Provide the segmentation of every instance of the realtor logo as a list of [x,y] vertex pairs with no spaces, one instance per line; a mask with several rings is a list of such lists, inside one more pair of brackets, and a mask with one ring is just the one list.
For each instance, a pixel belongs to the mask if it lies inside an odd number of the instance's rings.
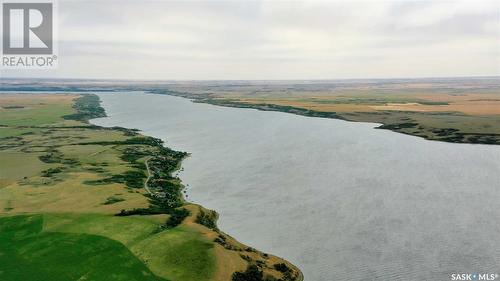
[[53,11],[53,3],[3,3],[3,32],[4,36],[3,45],[3,54],[52,54],[53,48],[53,23],[52,19]]
[[7,68],[23,69],[28,68],[53,68],[57,59],[55,52],[54,39],[54,2],[37,2],[27,3],[15,2],[14,1],[2,4],[2,67]]

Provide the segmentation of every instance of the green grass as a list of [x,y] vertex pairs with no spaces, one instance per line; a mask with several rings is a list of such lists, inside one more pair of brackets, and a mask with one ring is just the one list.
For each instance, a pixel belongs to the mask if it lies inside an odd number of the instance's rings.
[[11,281],[28,280],[32,281],[107,280],[142,280],[146,281],[165,280],[156,276],[121,243],[101,236],[85,234],[54,232],[44,232],[43,227],[43,216],[39,215],[31,216],[17,216],[0,218],[0,280]]
[[27,129],[23,129],[8,127],[0,127],[0,138],[15,137],[31,131],[32,130]]
[[44,214],[45,222],[44,229],[53,232],[84,233],[105,236],[118,241],[126,245],[132,245],[141,240],[154,233],[157,228],[155,221],[146,218],[138,217],[122,217],[100,214],[61,214]]
[[158,224],[152,217],[142,216],[119,217],[99,214],[46,214],[44,227],[45,231],[71,233],[81,233],[105,236],[120,242],[127,247],[142,260],[147,262],[149,267],[158,274],[172,280],[192,281],[209,280],[215,271],[215,257],[213,249],[213,243],[205,239],[197,232],[193,231],[186,227],[179,227],[160,232],[158,232]]
[[161,258],[154,261],[149,266],[154,267],[165,266],[165,273],[168,278],[175,280],[191,281],[210,280],[215,271],[215,255],[213,251],[213,243],[203,238],[196,232],[184,227],[177,227],[160,233],[132,247],[133,251],[145,253],[153,253]]
[[2,125],[15,126],[36,126],[54,123],[65,120],[61,117],[70,114],[74,112],[73,109],[63,104],[53,104],[32,108],[12,109],[0,112],[0,122]]
[[24,177],[28,177],[36,175],[40,173],[44,170],[50,168],[54,166],[53,164],[47,164],[40,161],[38,156],[42,154],[36,153],[8,152],[0,152],[0,188],[8,184],[21,179]]
[[[122,183],[111,182],[104,185],[95,186],[83,184],[89,181],[109,178],[114,175],[127,175],[122,181],[145,171],[144,157],[161,151],[152,138],[135,138],[122,130],[112,130],[90,126],[80,121],[65,120],[64,116],[75,112],[71,98],[63,100],[19,95],[11,98],[15,104],[25,107],[0,111],[0,159],[0,215],[0,248],[0,281],[21,280],[33,281],[86,280],[159,280],[192,281],[211,280],[215,272],[216,262],[213,242],[188,226],[178,226],[172,229],[161,228],[170,216],[166,215],[114,217],[122,209],[147,208],[149,202],[142,189],[144,176],[134,185],[138,189],[132,190]],[[160,164],[163,172],[176,162],[169,158]],[[83,115],[74,115],[70,118],[84,119],[96,112],[87,109]],[[42,157],[47,163],[41,161],[39,156],[53,155],[49,158]],[[153,161],[149,165],[154,168],[157,163]],[[124,154],[136,161],[125,159]],[[37,126],[28,128],[18,126]]]

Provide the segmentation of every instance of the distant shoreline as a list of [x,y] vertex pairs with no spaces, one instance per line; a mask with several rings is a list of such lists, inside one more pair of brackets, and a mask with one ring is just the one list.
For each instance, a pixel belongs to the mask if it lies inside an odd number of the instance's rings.
[[420,129],[419,124],[414,122],[404,122],[396,124],[387,124],[377,119],[377,115],[382,115],[385,113],[372,113],[373,119],[370,119],[370,114],[366,114],[361,118],[351,118],[344,116],[348,114],[341,115],[335,112],[318,111],[306,109],[298,107],[263,103],[259,104],[251,104],[223,98],[215,98],[205,95],[200,95],[171,91],[152,90],[147,92],[154,94],[160,94],[169,95],[187,98],[197,103],[205,103],[220,106],[238,108],[245,108],[254,109],[262,111],[270,111],[283,112],[310,117],[314,117],[336,119],[352,122],[364,122],[382,124],[374,129],[384,129],[399,133],[410,135],[423,138],[427,140],[454,143],[479,144],[494,145],[500,145],[500,134],[463,133],[453,129],[435,129],[434,131],[439,137],[431,137],[422,132],[409,132],[405,129]]
[[380,124],[376,129],[385,129],[430,140],[454,143],[483,144],[498,145],[500,144],[500,83],[499,76],[468,76],[466,77],[418,77],[412,78],[348,79],[272,80],[118,80],[92,79],[46,79],[2,78],[2,92],[8,93],[15,92],[65,93],[73,92],[78,94],[100,92],[139,91],[185,97],[197,102],[236,108],[249,108],[266,111],[277,111],[312,117],[330,118],[356,122],[366,122]]

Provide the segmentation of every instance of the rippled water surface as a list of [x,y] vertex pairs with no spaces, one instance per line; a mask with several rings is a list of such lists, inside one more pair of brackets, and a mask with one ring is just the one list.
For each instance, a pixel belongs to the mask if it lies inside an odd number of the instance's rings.
[[219,228],[246,244],[286,258],[301,268],[307,281],[356,280],[450,280],[450,273],[500,273],[500,146],[457,144],[427,141],[419,138],[373,128],[376,124],[347,122],[338,120],[306,117],[283,113],[221,107],[194,103],[178,97],[137,93],[99,94],[109,117],[93,120],[98,125],[138,128],[146,134],[164,139],[168,147],[193,153],[183,163],[184,171],[179,175],[187,187],[190,200],[216,210],[221,214]]

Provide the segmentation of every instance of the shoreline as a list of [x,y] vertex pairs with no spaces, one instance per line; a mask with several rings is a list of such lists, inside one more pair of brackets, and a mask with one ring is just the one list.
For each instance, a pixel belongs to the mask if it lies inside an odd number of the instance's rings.
[[[480,131],[471,131],[454,128],[424,124],[413,118],[418,115],[426,117],[435,115],[437,112],[388,111],[366,112],[346,112],[318,111],[294,106],[269,103],[247,103],[234,99],[214,96],[213,93],[205,93],[197,94],[186,92],[167,89],[156,86],[148,87],[142,85],[137,87],[121,87],[116,89],[102,88],[95,89],[79,86],[67,89],[59,88],[31,87],[23,88],[18,92],[34,93],[32,92],[60,94],[64,93],[85,94],[92,94],[95,92],[106,92],[110,93],[124,91],[142,91],[146,93],[176,96],[189,99],[193,102],[210,104],[220,106],[238,108],[246,108],[264,111],[271,111],[289,113],[303,116],[336,119],[351,122],[358,122],[373,123],[379,125],[374,129],[382,129],[404,134],[418,137],[426,140],[453,143],[494,145],[500,145],[500,133],[497,131],[489,133],[484,133]],[[466,124],[469,122],[467,118],[471,117],[478,118],[478,116],[472,116],[450,111],[440,113],[440,116],[454,116],[454,118],[462,118],[455,124]],[[5,93],[17,91],[17,87],[1,90]],[[398,115],[392,119],[385,117],[393,115]],[[479,116],[480,117],[486,117],[489,115]]]
[[[423,129],[419,123],[411,122],[407,121],[398,123],[385,123],[381,120],[370,120],[366,117],[354,118],[354,113],[344,113],[338,114],[337,112],[317,111],[298,107],[264,103],[251,104],[229,99],[221,98],[215,98],[207,94],[195,94],[166,90],[150,90],[144,92],[153,94],[168,95],[186,98],[196,103],[203,103],[226,107],[253,109],[263,111],[271,111],[288,113],[302,116],[335,119],[351,122],[362,122],[380,124],[373,129],[382,129],[422,138],[426,140],[452,143],[471,144],[500,145],[500,134],[488,133],[464,133],[452,128],[426,128],[426,130],[430,130],[436,135],[432,137],[423,133]],[[375,117],[386,114],[382,111],[378,113],[367,113],[365,114]]]
[[[202,205],[193,203],[186,201],[183,191],[185,187],[182,183],[182,179],[178,178],[179,195],[183,204],[177,208],[187,208],[191,214],[184,217],[179,224],[188,223],[193,223],[206,228],[213,234],[217,235],[213,242],[220,244],[225,250],[229,251],[246,252],[247,254],[239,254],[241,258],[248,262],[248,268],[255,264],[263,270],[260,272],[265,272],[263,266],[283,274],[285,279],[276,279],[274,280],[293,281],[304,281],[304,277],[302,271],[295,265],[283,258],[262,252],[246,245],[240,242],[231,236],[218,229],[217,222],[219,215],[217,211],[204,208]],[[151,195],[152,202],[157,198],[164,197],[157,194],[162,191],[151,191],[148,183],[153,177],[151,174],[151,164],[148,163],[154,159],[154,155],[148,155],[145,160],[144,167],[148,176],[144,182],[144,187],[149,187],[145,190]],[[162,140],[143,134],[141,130],[121,127],[103,127],[92,123],[93,118],[87,121],[94,126],[107,129],[128,130],[135,132],[140,136],[154,140],[155,145],[160,145],[167,150],[179,153],[179,152],[171,149],[164,144]],[[191,154],[185,152],[181,152],[183,155],[178,160],[174,168],[168,170],[169,175],[177,178],[177,173],[182,167],[182,161]],[[250,255],[262,257],[265,260],[273,260],[285,265],[286,270],[279,270],[274,262],[274,268],[264,262],[264,266],[259,258],[254,261]],[[140,215],[144,215],[145,209],[135,209],[131,210],[123,210],[116,216]],[[107,118],[106,109],[102,107],[100,97],[99,99],[99,107],[102,108],[104,115],[96,118]],[[160,165],[155,169],[163,169]],[[280,275],[273,273],[271,277]],[[205,214],[210,214],[208,219]],[[289,275],[286,275],[287,271]]]

